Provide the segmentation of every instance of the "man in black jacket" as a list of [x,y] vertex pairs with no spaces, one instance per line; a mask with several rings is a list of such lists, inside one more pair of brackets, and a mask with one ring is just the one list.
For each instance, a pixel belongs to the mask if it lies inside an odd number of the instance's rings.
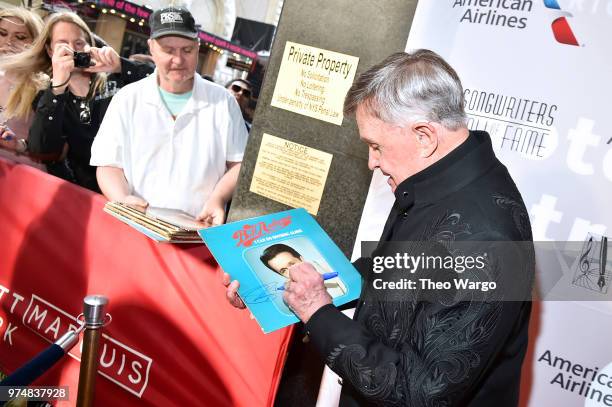
[[[349,91],[345,101],[345,114],[355,113],[361,139],[369,145],[369,168],[378,169],[387,177],[396,199],[377,247],[370,259],[361,259],[355,264],[365,280],[353,320],[334,307],[320,277],[308,263],[302,263],[289,268],[290,280],[283,299],[303,322],[312,342],[328,364],[344,381],[340,406],[387,405],[427,406],[517,406],[521,367],[527,346],[527,332],[530,309],[528,295],[534,268],[532,238],[528,216],[520,194],[506,169],[495,157],[488,133],[467,130],[462,86],[456,73],[439,55],[427,50],[392,55],[360,76]],[[400,269],[399,260],[393,270],[380,271],[381,258],[399,259],[396,255],[417,258],[451,258],[455,263],[449,268],[438,263],[428,271],[423,262],[415,273]],[[477,281],[498,284],[497,290],[473,292],[456,288],[451,282],[467,275]],[[464,274],[457,260],[472,254],[481,260],[482,269]],[[412,281],[412,288],[394,289],[382,283],[403,281],[398,276]],[[426,276],[434,284],[450,284],[451,289],[425,287]],[[235,282],[228,287],[227,297],[236,305]],[[521,287],[508,286],[508,281]]]

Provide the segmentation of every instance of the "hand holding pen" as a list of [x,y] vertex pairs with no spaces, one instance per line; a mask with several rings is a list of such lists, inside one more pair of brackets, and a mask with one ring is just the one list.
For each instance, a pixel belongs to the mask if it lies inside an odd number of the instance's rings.
[[[330,272],[320,275],[322,276],[324,281],[334,278],[338,276],[338,272]],[[283,285],[276,288],[280,291],[285,290],[285,285]]]
[[4,123],[0,123],[0,147],[12,151],[17,151],[17,140],[14,132]]
[[15,133],[7,126],[6,121],[4,121],[0,123],[0,138],[4,140],[10,141],[11,140],[15,137]]

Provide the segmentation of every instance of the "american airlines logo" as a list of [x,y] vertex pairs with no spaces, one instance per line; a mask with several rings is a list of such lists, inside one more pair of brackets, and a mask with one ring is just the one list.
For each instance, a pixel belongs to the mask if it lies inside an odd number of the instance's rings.
[[551,25],[554,36],[557,42],[568,45],[579,46],[578,42],[568,21],[567,17],[574,17],[571,13],[561,10],[557,0],[544,0],[545,7],[551,9],[558,10],[562,15],[554,20]]

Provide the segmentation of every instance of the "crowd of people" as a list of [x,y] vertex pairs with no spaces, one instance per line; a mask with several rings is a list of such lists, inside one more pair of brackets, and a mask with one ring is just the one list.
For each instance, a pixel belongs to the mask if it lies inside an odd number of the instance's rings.
[[[204,79],[196,72],[199,44],[193,16],[187,9],[171,7],[155,11],[151,16],[150,55],[134,55],[128,59],[119,57],[118,53],[90,30],[86,23],[75,13],[63,12],[51,14],[44,21],[35,13],[24,8],[0,9],[0,150],[3,157],[28,164],[96,192],[103,192],[108,199],[124,202],[141,208],[151,205],[182,209],[205,222],[216,225],[224,220],[226,205],[234,189],[251,121],[251,84],[238,78],[225,88]],[[183,25],[168,24],[167,14],[179,14]],[[127,106],[143,108],[137,111],[125,110]]]

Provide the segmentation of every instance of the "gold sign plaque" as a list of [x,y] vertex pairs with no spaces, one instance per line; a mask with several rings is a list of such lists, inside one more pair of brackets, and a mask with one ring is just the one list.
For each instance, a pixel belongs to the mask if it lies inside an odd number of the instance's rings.
[[272,106],[338,125],[342,124],[344,99],[353,81],[359,60],[359,58],[352,56],[288,41],[286,44],[271,103]]
[[295,208],[303,207],[313,215],[317,214],[333,155],[319,150],[264,133],[258,155],[249,191]]

